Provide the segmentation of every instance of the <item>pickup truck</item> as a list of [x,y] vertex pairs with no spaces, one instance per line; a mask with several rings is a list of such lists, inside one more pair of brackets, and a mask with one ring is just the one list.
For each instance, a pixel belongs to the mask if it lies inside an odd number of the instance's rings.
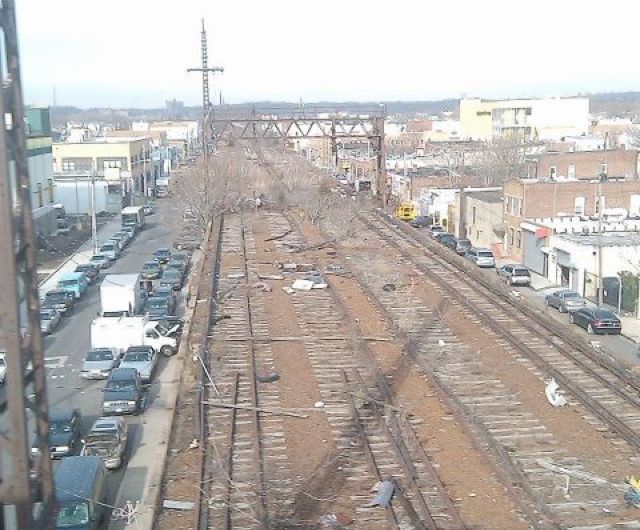
[[116,469],[120,467],[123,461],[128,439],[127,425],[121,417],[101,417],[96,420],[84,440],[84,446],[80,456],[97,456],[102,459],[107,469]]
[[52,307],[59,311],[63,315],[67,315],[73,307],[75,302],[75,297],[73,293],[60,289],[55,289],[49,291],[45,294],[41,304],[42,308]]

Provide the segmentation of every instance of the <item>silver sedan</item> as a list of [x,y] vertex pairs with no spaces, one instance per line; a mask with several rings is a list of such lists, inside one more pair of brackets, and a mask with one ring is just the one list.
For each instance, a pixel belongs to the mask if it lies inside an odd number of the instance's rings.
[[582,308],[587,304],[584,298],[576,292],[566,289],[554,291],[545,297],[545,302],[547,306],[556,308],[562,313],[574,311]]

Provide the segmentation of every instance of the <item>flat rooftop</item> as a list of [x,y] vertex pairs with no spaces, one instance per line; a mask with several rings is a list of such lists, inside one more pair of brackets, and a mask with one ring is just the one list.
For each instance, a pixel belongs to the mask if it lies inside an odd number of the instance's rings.
[[491,190],[489,191],[477,191],[467,192],[466,196],[477,200],[489,203],[503,203],[503,190]]
[[597,234],[557,234],[555,237],[578,244],[588,246],[597,246],[601,237],[602,246],[617,247],[640,247],[640,232],[605,232],[600,236]]

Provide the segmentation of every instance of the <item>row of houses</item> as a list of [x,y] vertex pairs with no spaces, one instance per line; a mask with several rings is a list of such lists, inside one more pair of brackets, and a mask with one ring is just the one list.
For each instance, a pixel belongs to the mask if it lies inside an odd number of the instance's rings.
[[601,277],[605,287],[605,300],[615,305],[621,305],[621,277],[633,277],[636,287],[640,269],[640,180],[635,172],[624,177],[610,178],[578,178],[549,179],[531,178],[512,179],[499,187],[474,187],[465,182],[456,187],[447,186],[444,177],[417,176],[410,178],[403,174],[389,173],[392,188],[399,200],[411,200],[419,207],[420,212],[458,237],[469,239],[474,246],[491,248],[502,261],[522,263],[553,284],[569,287],[592,299],[596,298],[598,281]]

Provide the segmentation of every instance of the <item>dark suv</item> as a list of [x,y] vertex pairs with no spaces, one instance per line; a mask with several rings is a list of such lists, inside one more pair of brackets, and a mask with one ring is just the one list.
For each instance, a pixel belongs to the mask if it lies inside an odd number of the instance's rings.
[[[51,410],[49,414],[49,452],[53,458],[60,458],[73,455],[76,453],[80,440],[81,418],[81,412],[77,409],[67,408]],[[32,453],[36,454],[38,450],[34,443]]]
[[142,411],[144,398],[143,395],[143,386],[138,371],[134,368],[123,368],[119,367],[112,370],[105,387],[103,398],[103,411],[105,415],[137,414]]

